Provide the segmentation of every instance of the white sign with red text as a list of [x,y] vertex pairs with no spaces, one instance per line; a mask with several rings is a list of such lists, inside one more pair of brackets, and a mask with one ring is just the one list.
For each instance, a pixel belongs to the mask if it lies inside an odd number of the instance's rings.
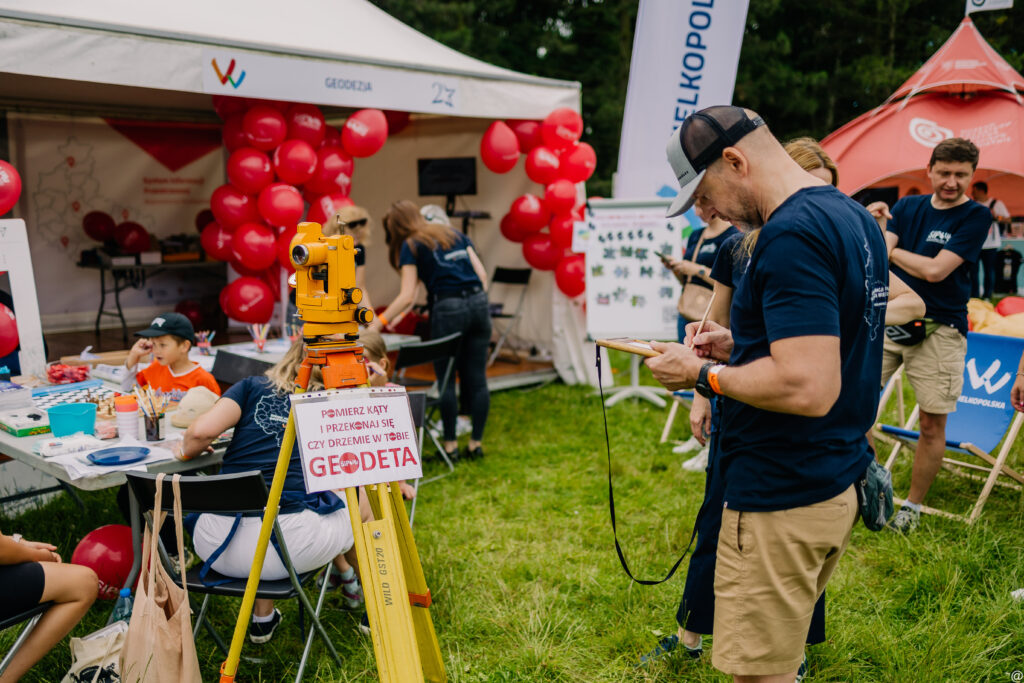
[[309,493],[418,478],[423,475],[418,446],[417,432],[413,420],[405,388],[361,388],[293,395],[291,399],[306,489]]

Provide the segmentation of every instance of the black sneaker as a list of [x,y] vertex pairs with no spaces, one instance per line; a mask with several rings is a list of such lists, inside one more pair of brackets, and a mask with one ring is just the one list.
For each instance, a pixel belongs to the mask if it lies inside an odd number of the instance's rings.
[[272,619],[267,622],[250,622],[249,631],[249,638],[252,643],[258,644],[262,644],[270,641],[274,633],[282,620],[282,615],[280,611],[275,608]]
[[484,453],[482,447],[478,445],[478,447],[472,449],[466,448],[463,453],[462,457],[468,460],[475,460],[484,458]]

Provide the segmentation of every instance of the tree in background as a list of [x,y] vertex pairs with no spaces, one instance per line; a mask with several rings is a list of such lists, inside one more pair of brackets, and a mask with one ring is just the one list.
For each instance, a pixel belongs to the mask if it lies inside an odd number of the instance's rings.
[[[947,39],[963,17],[964,0],[751,0],[733,101],[761,112],[781,140],[805,134],[820,139],[843,124],[878,105],[902,83]],[[597,150],[598,168],[588,184],[588,194],[610,196],[612,175],[615,171],[638,0],[372,0],[377,6],[403,22],[455,50],[496,65],[545,77],[580,81],[583,91],[582,107],[586,140]],[[1024,7],[971,15],[984,37],[1019,71],[1024,63],[1024,30]]]

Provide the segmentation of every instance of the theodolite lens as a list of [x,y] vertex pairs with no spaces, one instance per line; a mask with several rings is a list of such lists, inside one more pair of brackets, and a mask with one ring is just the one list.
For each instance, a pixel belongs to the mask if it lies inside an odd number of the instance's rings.
[[292,261],[296,264],[301,266],[306,264],[310,257],[310,251],[306,245],[302,244],[299,244],[293,247],[291,254]]

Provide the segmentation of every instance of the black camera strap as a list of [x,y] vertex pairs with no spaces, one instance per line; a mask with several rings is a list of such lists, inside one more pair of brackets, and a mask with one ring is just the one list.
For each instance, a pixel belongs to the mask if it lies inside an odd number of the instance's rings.
[[625,558],[617,536],[617,530],[611,468],[610,441],[606,409],[602,383],[601,354],[601,347],[595,344],[596,352],[596,360],[599,394],[602,410],[608,469],[608,494],[611,523],[615,547],[621,566],[632,581],[642,585],[657,585],[668,581],[675,573],[691,549],[697,534],[697,525],[704,511],[706,499],[702,503],[695,519],[690,539],[686,548],[664,578],[657,580],[646,580],[636,578],[632,573]]

